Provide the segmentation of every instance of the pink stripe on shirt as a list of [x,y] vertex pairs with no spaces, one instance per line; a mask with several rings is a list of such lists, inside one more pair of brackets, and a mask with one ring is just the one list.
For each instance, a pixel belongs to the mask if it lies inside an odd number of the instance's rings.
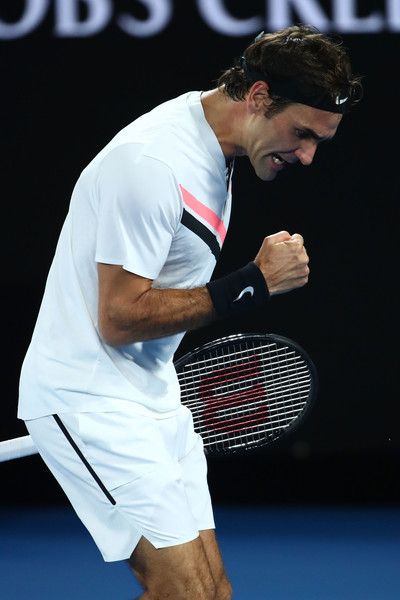
[[222,220],[210,209],[202,203],[196,199],[193,195],[180,185],[179,184],[182,194],[184,203],[206,222],[213,227],[213,228],[218,234],[223,244],[226,236],[226,229],[224,224]]

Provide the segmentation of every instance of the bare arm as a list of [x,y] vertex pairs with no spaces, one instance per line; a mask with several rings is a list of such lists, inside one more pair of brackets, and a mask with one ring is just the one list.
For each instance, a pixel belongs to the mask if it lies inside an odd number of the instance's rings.
[[206,287],[190,289],[152,289],[152,281],[131,273],[116,265],[98,264],[99,282],[99,323],[101,335],[106,343],[112,346],[119,346],[141,341],[155,339],[205,326],[216,318],[214,307]]
[[[107,344],[115,347],[167,336],[205,326],[215,320],[217,316],[212,300],[206,287],[190,289],[152,289],[152,280],[131,273],[116,265],[98,264],[99,284],[99,321],[100,333]],[[261,248],[254,261],[264,275],[271,295],[283,293],[304,285],[308,278],[308,257],[304,249],[302,237],[296,234],[292,236],[285,231],[265,238]]]

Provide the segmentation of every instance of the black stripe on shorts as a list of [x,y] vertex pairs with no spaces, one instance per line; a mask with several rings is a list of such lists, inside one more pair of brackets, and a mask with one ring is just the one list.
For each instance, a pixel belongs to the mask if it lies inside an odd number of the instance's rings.
[[72,447],[80,458],[82,462],[96,482],[111,504],[116,505],[116,502],[96,473],[83,454],[73,439],[58,415],[54,414],[53,416],[56,422]]

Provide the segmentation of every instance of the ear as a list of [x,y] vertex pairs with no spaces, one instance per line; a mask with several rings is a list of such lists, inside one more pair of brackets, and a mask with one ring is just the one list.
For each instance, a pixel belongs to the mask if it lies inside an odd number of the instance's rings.
[[246,100],[247,104],[247,108],[250,114],[260,114],[264,115],[265,111],[267,107],[271,102],[269,95],[269,87],[267,83],[261,80],[254,83],[249,92]]

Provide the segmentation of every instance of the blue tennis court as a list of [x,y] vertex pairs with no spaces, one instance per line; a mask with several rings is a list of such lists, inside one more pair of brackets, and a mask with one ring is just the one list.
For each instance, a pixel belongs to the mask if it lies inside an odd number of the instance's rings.
[[[388,600],[400,598],[400,509],[393,507],[293,507],[289,508],[250,506],[216,506],[217,530],[227,569],[233,584],[235,600]],[[71,509],[64,507],[53,507],[46,509],[0,509],[0,597],[6,600],[80,600],[92,598],[98,600],[131,600],[141,594],[141,590],[125,563],[104,563],[93,542]]]

